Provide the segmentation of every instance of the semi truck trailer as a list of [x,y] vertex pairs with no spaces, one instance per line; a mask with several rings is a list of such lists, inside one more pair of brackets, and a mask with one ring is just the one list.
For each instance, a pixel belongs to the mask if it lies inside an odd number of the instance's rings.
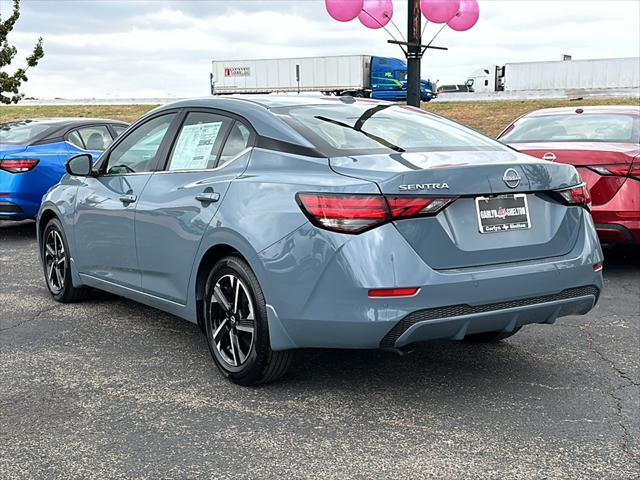
[[640,88],[640,58],[636,57],[622,58],[548,61],[536,62],[508,63],[502,66],[492,65],[472,72],[465,83],[476,92],[509,91],[562,90],[635,89]]
[[[216,60],[212,61],[211,84],[212,95],[269,93],[284,92],[321,92],[327,95],[348,95],[395,101],[407,100],[407,66],[405,61],[395,58],[366,55],[335,56],[242,60]],[[421,96],[423,101],[430,101],[435,95],[434,85],[428,80],[421,80]]]

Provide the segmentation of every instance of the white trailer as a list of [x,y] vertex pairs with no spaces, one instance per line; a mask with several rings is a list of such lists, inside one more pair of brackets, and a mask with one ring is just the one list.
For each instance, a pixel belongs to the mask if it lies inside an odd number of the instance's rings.
[[360,96],[371,89],[371,55],[348,55],[342,56],[309,57],[276,59],[236,60],[212,61],[212,94],[294,92],[323,92],[339,94],[352,94]]
[[552,61],[542,62],[508,63],[504,65],[503,78],[504,90],[509,91],[592,89],[640,88],[640,58],[636,57],[624,58]]

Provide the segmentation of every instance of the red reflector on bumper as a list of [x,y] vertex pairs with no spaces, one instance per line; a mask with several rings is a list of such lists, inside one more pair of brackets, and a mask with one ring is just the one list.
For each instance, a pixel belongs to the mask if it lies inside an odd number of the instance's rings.
[[593,264],[593,268],[595,272],[600,271],[603,269],[603,264],[602,262],[598,262],[598,263]]
[[392,297],[413,296],[418,292],[419,288],[393,288],[391,289],[373,289],[369,290],[368,295],[370,297]]

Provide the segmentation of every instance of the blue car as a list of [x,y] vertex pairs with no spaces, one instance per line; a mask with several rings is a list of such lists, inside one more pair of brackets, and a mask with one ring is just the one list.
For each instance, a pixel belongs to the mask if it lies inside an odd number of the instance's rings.
[[128,125],[120,121],[79,118],[52,119],[23,120],[0,124],[0,220],[18,220],[36,217],[43,196],[49,188],[58,182],[65,173],[65,165],[67,160],[79,154],[87,153],[97,158]]
[[584,314],[593,308],[602,290],[602,253],[590,215],[588,193],[574,167],[528,157],[452,121],[418,109],[369,99],[260,96],[212,98],[180,101],[155,109],[132,125],[96,162],[87,155],[76,156],[67,163],[68,175],[45,196],[38,218],[38,238],[47,286],[55,301],[70,302],[84,298],[91,288],[105,290],[160,309],[197,323],[205,333],[215,365],[233,382],[247,386],[271,381],[284,374],[296,348],[379,348],[399,352],[414,343],[434,339],[496,341],[510,336],[531,323],[552,324],[561,316]]

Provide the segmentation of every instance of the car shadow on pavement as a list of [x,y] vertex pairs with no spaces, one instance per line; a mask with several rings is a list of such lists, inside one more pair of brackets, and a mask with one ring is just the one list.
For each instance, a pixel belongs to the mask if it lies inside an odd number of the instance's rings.
[[32,238],[36,238],[36,223],[32,220],[26,220],[22,221],[0,221],[0,240],[12,240]]
[[634,268],[640,267],[640,245],[623,245],[621,246],[603,247],[604,259],[604,263],[605,275],[607,269]]

